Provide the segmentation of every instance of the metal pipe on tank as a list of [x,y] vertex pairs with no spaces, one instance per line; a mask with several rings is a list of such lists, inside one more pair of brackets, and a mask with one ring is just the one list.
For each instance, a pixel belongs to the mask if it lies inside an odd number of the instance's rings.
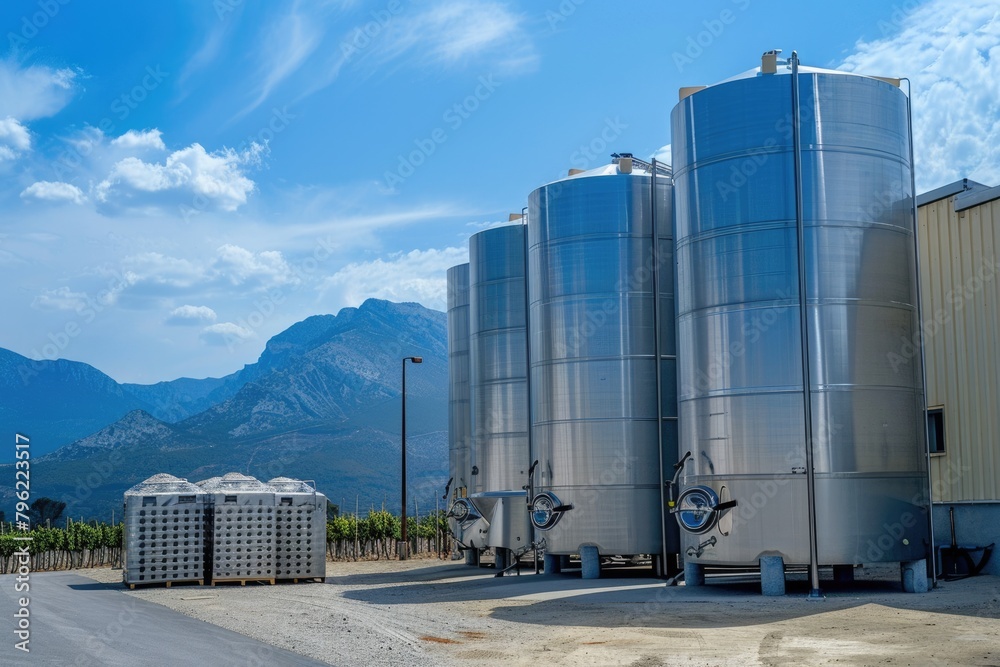
[[793,142],[794,177],[797,255],[798,266],[801,346],[804,411],[808,517],[810,597],[821,597],[818,564],[814,454],[813,448],[814,438],[812,408],[807,292],[806,279],[807,275],[804,230],[802,161],[801,150],[801,123],[798,72],[799,63],[797,52],[793,51],[790,59],[792,84]]
[[937,559],[935,545],[933,514],[933,490],[931,476],[931,463],[929,429],[927,421],[927,385],[925,351],[923,332],[923,317],[921,296],[920,271],[921,260],[919,243],[918,212],[915,185],[915,170],[912,123],[912,108],[911,83],[909,78],[900,78],[907,83],[907,127],[908,131],[912,213],[913,225],[913,239],[915,254],[913,277],[915,283],[917,320],[920,333],[920,342],[919,346],[922,382],[921,402],[923,410],[923,428],[925,439],[925,456],[927,471],[927,517],[929,529],[929,553],[933,586],[937,587]]
[[654,352],[656,363],[655,369],[657,413],[657,439],[659,458],[662,547],[658,574],[665,574],[668,549],[667,517],[666,500],[664,493],[665,483],[664,475],[662,388],[662,349],[660,311],[660,284],[659,223],[656,211],[657,160],[653,156],[650,174],[650,216],[651,214],[653,301],[652,313],[655,339]]

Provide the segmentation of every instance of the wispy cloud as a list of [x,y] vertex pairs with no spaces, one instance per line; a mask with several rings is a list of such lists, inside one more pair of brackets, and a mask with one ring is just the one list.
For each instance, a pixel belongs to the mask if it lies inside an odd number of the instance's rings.
[[442,310],[446,309],[446,271],[449,267],[468,261],[467,247],[449,247],[441,249],[415,250],[405,253],[398,253],[371,261],[348,264],[322,282],[319,289],[323,302],[351,306],[360,305],[364,300],[371,297],[399,301],[416,301],[428,307]]
[[299,101],[333,84],[349,66],[357,69],[361,77],[368,78],[377,73],[407,68],[450,70],[474,67],[506,75],[519,74],[537,69],[539,56],[524,16],[514,11],[505,2],[462,0],[437,0],[429,3],[402,4],[398,11],[383,10],[375,22],[368,11],[332,44],[327,41],[317,56],[311,59],[310,78],[302,87],[295,101]]
[[235,116],[234,120],[246,115],[262,104],[282,82],[298,71],[321,43],[324,33],[322,21],[304,9],[301,2],[295,2],[289,12],[272,23],[260,40],[262,46],[260,67],[256,77],[260,82],[255,91],[255,98]]
[[0,117],[13,117],[23,122],[51,116],[60,111],[75,95],[77,72],[68,68],[55,68],[39,65],[22,66],[12,59],[0,60]]
[[915,160],[918,193],[967,176],[991,185],[1000,183],[1000,50],[1000,9],[993,0],[970,0],[958,4],[944,0],[933,0],[904,15],[893,6],[895,26],[888,18],[884,25],[896,29],[880,39],[857,42],[854,54],[845,59],[842,69],[868,74],[888,76],[908,76],[912,79]]
[[529,69],[536,64],[537,54],[524,29],[522,16],[513,12],[505,3],[464,0],[448,0],[411,15],[403,14],[386,26],[386,36],[375,45],[376,60],[384,62],[405,57],[412,58],[410,64],[417,66],[434,65],[448,67],[464,66],[474,59],[490,57],[498,69]]

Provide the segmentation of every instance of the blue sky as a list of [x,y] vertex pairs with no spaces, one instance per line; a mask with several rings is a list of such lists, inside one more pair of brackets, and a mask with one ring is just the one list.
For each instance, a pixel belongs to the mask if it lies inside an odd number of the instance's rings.
[[88,362],[120,381],[143,382],[227,374],[256,359],[267,338],[311,314],[336,312],[371,297],[416,301],[443,310],[446,267],[465,261],[467,236],[522,209],[531,190],[572,168],[598,167],[616,150],[649,157],[670,143],[669,114],[681,86],[713,83],[757,65],[764,49],[797,49],[804,64],[913,78],[919,191],[968,176],[991,185],[1000,183],[1000,11],[989,1],[799,3],[753,0],[599,2],[595,0],[482,1],[463,0],[291,1],[208,0],[154,3],[39,0],[3,3],[0,19],[0,265],[4,274],[2,346],[34,358],[66,358]]

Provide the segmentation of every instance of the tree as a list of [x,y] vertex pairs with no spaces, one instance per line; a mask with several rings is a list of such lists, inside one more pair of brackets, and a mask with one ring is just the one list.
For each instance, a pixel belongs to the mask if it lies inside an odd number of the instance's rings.
[[339,505],[337,505],[328,500],[327,502],[326,515],[328,521],[331,521],[339,516]]
[[35,500],[31,505],[28,514],[30,522],[32,526],[39,526],[46,525],[47,520],[53,524],[60,518],[66,507],[66,503],[61,501],[54,500],[46,497],[42,497]]

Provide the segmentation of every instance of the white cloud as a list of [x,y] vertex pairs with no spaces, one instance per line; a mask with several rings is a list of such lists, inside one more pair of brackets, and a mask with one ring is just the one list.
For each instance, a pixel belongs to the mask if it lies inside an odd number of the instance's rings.
[[266,100],[274,90],[286,79],[297,72],[321,43],[323,35],[322,21],[301,11],[300,4],[296,2],[289,13],[271,22],[267,33],[257,42],[261,45],[260,54],[262,60],[256,80],[260,81],[255,99],[237,115],[238,118],[253,110]]
[[71,311],[78,312],[87,306],[87,297],[86,293],[80,292],[73,292],[67,287],[61,287],[53,290],[45,290],[33,299],[31,306],[37,310],[50,311]]
[[884,37],[856,43],[854,54],[845,59],[841,69],[880,76],[909,76],[913,83],[914,143],[918,193],[967,176],[992,186],[1000,183],[1000,49],[1000,12],[994,0],[971,0],[958,4],[944,0],[933,0],[907,13],[897,9],[880,24]]
[[171,153],[163,163],[144,161],[136,157],[127,157],[117,162],[106,177],[95,188],[95,196],[105,211],[156,209],[167,207],[186,207],[197,211],[211,209],[232,212],[244,204],[256,185],[245,173],[246,166],[259,164],[264,147],[255,143],[247,150],[239,153],[229,148],[210,153],[196,142],[187,148]]
[[166,321],[167,324],[181,325],[190,324],[196,324],[204,322],[214,322],[217,318],[216,312],[212,309],[206,306],[183,305],[173,310],[170,314]]
[[21,199],[32,199],[61,202],[71,202],[79,205],[85,202],[86,198],[80,188],[69,183],[61,182],[39,181],[25,188],[20,194]]
[[241,247],[230,244],[226,244],[217,249],[217,257],[212,268],[216,275],[233,285],[246,285],[266,288],[299,282],[281,253],[277,251],[264,251],[255,253]]
[[325,280],[319,289],[325,301],[329,292],[336,292],[344,305],[359,305],[369,298],[377,298],[395,301],[415,301],[427,307],[442,310],[446,310],[446,270],[452,266],[468,261],[467,248],[449,247],[442,249],[416,250],[405,253],[397,253],[386,259],[380,258],[370,262],[353,263],[344,267]]
[[232,322],[223,322],[205,327],[201,332],[199,337],[206,344],[220,346],[230,346],[254,337],[253,331]]
[[0,161],[15,159],[22,153],[31,149],[31,139],[30,134],[26,127],[13,117],[8,117],[0,121]]
[[167,148],[161,138],[162,134],[160,130],[155,129],[143,131],[129,130],[124,134],[112,140],[111,144],[117,146],[129,149],[151,149],[164,150]]
[[0,60],[0,116],[11,116],[25,121],[52,116],[63,108],[71,99],[75,91],[76,72],[66,68],[56,69],[39,65],[23,67],[11,59]]
[[386,36],[378,41],[375,48],[379,60],[385,61],[406,56],[419,66],[434,65],[450,67],[465,65],[471,60],[482,57],[488,57],[497,69],[508,71],[528,70],[535,67],[538,58],[525,26],[523,16],[513,13],[504,3],[467,0],[447,0],[435,4],[424,11],[410,15],[402,14],[386,25]]

